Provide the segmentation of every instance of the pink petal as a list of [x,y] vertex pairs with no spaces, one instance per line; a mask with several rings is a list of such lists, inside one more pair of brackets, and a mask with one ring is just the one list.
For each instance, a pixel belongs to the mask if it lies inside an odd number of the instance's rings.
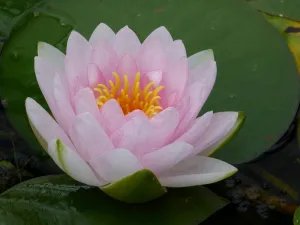
[[182,41],[181,40],[177,40],[171,43],[167,46],[165,52],[166,50],[166,55],[169,62],[172,62],[180,60],[186,58],[186,50],[184,45]]
[[234,126],[238,118],[238,112],[218,112],[220,113],[215,113],[212,118],[211,123],[207,130],[203,135],[200,140],[196,143],[195,148],[195,154],[201,153],[201,155],[208,155],[211,153],[209,152],[201,152],[220,140],[221,139],[227,135]]
[[110,134],[114,133],[117,129],[123,125],[124,121],[124,115],[122,110],[119,104],[115,99],[112,99],[108,101],[101,107],[100,111],[102,119],[109,134]]
[[107,81],[112,79],[113,77],[112,72],[115,72],[119,61],[119,59],[116,53],[113,48],[107,41],[101,40],[97,43],[97,45],[93,47],[92,58],[92,63],[96,64],[99,68],[106,80]]
[[154,40],[150,41],[145,44],[143,44],[137,57],[137,63],[141,73],[143,74],[146,73],[157,70],[162,70],[165,68],[166,64],[166,57],[161,45],[158,41]]
[[146,44],[144,43],[149,42],[154,40],[158,40],[162,45],[166,45],[172,42],[173,40],[171,35],[167,29],[163,26],[161,26],[152,32],[146,39],[143,44]]
[[111,136],[112,141],[115,147],[121,148],[125,148],[132,152],[132,153],[138,157],[143,153],[143,149],[146,147],[150,146],[152,143],[148,140],[152,140],[151,137],[153,135],[153,131],[151,126],[149,120],[143,116],[139,117],[135,117],[125,123],[113,134]]
[[195,67],[207,61],[211,61],[210,60],[214,61],[214,54],[212,50],[210,49],[209,49],[197,53],[193,55],[188,58],[189,66],[190,70],[191,70]]
[[89,64],[88,67],[88,77],[89,87],[91,88],[95,88],[97,84],[105,84],[106,82],[105,78],[104,78],[102,73],[96,64]]
[[163,75],[162,71],[158,70],[159,71],[152,71],[145,74],[145,77],[149,78],[148,79],[148,83],[153,82],[155,82],[155,86],[154,84],[155,87],[159,86],[162,79],[162,73]]
[[43,139],[39,140],[39,141],[44,142],[46,143],[41,143],[45,149],[46,147],[47,149],[47,143],[52,140],[52,139],[57,138],[61,139],[65,144],[74,149],[74,147],[68,136],[52,117],[48,114],[48,112],[41,107],[36,101],[30,98],[27,98],[25,103],[26,107],[26,111],[31,125],[36,131],[38,135]]
[[195,146],[196,143],[200,141],[199,140],[203,138],[204,137],[201,137],[206,131],[211,123],[211,122],[213,115],[212,111],[205,113],[204,115],[196,119],[194,123],[189,130],[188,130],[175,141],[183,141],[192,145]]
[[98,178],[89,165],[72,149],[71,149],[58,139],[54,139],[49,142],[48,151],[49,154],[56,164],[66,173],[71,177],[76,180],[80,182],[88,185],[95,186],[99,187],[107,184],[108,182],[99,177]]
[[58,114],[56,118],[60,125],[64,130],[67,134],[68,133],[75,115],[74,111],[72,107],[71,103],[66,94],[66,90],[64,88],[60,79],[60,77],[57,73],[54,78],[53,85],[53,94],[57,110],[58,110]]
[[212,158],[200,156],[195,156],[187,159],[181,162],[174,167],[169,171],[164,174],[161,174],[158,178],[160,182],[163,186],[170,187],[186,187],[200,185],[204,185],[217,182],[231,176],[232,175],[237,172],[236,168],[225,162]]
[[165,109],[153,117],[150,121],[151,124],[154,129],[153,143],[156,148],[160,148],[161,147],[169,141],[175,130],[179,122],[179,114],[177,110],[177,109],[170,107]]
[[66,70],[71,91],[75,95],[75,91],[79,91],[73,86],[77,86],[76,82],[80,82],[83,87],[86,87],[88,84],[87,71],[88,63],[89,63],[92,51],[92,48],[86,39],[77,32],[76,31],[72,31],[69,37],[67,45],[65,66],[66,64]]
[[109,42],[113,42],[115,38],[115,34],[110,27],[109,27],[105,24],[104,23],[100,23],[97,27],[93,32],[89,40],[89,42],[92,46],[96,46],[99,40],[105,40]]
[[124,119],[125,121],[126,122],[134,118],[135,117],[143,117],[144,119],[148,119],[148,118],[142,110],[137,110],[139,109],[135,110],[125,115]]
[[136,74],[138,71],[137,65],[136,64],[134,60],[128,55],[124,55],[124,57],[120,60],[116,70],[118,74],[122,77],[126,74],[128,77],[129,83],[132,84],[133,84]]
[[141,44],[138,38],[134,32],[127,26],[126,26],[120,30],[116,35],[116,39],[114,44],[114,48],[119,58],[121,58],[127,55],[132,56],[130,57],[135,58],[141,46]]
[[188,144],[184,142],[174,142],[156,151],[147,154],[143,156],[142,160],[141,158],[141,163],[143,167],[150,170],[157,175],[160,173],[164,172],[169,170],[181,161],[185,159],[190,155],[191,155],[193,148],[193,146]]
[[98,106],[97,106],[95,98],[93,92],[90,88],[84,88],[77,93],[75,97],[75,106],[76,114],[80,114],[85,112],[89,112],[93,117],[98,118],[100,115]]
[[57,111],[53,96],[53,89],[52,85],[48,85],[53,83],[53,81],[55,73],[52,66],[45,60],[40,57],[35,57],[34,60],[34,67],[37,80],[40,88],[51,110],[54,115],[57,115]]
[[116,149],[114,149],[105,153],[99,157],[93,159],[89,162],[90,164],[97,173],[106,180],[110,182],[114,182],[126,177],[138,171],[143,169],[138,160],[131,152],[126,149],[120,148]]
[[91,159],[99,156],[105,152],[110,150],[113,148],[113,144],[108,136],[97,121],[91,114],[87,113],[83,113],[76,116],[71,128],[70,133],[71,138],[77,149],[79,153],[83,158],[83,159],[87,161]]
[[175,62],[169,65],[166,72],[163,77],[163,83],[165,84],[167,95],[176,93],[176,95],[175,104],[179,102],[182,96],[183,92],[186,87],[187,82],[188,78],[188,63],[186,58]]
[[214,85],[216,77],[216,64],[217,63],[213,62],[209,70],[206,70],[206,73],[202,74],[200,79],[199,79],[188,87],[187,93],[189,97],[189,110],[187,111],[178,128],[177,127],[176,135],[181,135],[195,118],[196,118],[202,107],[206,101]]
[[65,55],[59,50],[51,45],[44,42],[39,42],[38,45],[38,54],[39,58],[41,58],[47,61],[51,66],[54,71],[60,74],[65,74],[64,65],[64,61]]
[[211,60],[207,60],[202,63],[196,66],[192,69],[191,68],[190,74],[190,78],[189,83],[191,83],[191,84],[199,81],[202,82],[204,82],[200,80],[203,79],[203,74],[205,74],[210,73],[210,72],[214,66],[215,65],[215,61]]

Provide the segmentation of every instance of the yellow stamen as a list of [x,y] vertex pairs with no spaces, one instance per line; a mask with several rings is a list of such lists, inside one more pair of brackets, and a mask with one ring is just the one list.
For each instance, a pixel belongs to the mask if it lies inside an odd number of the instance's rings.
[[95,101],[100,109],[105,103],[107,101],[111,99],[115,99],[120,105],[125,115],[137,109],[144,111],[144,112],[150,118],[164,109],[162,107],[160,104],[160,100],[161,98],[159,94],[164,87],[165,86],[159,86],[154,88],[156,82],[150,82],[143,88],[141,88],[140,73],[136,73],[135,78],[131,86],[128,77],[126,74],[123,77],[123,88],[121,85],[121,79],[119,75],[115,72],[112,73],[115,81],[111,80],[108,81],[108,86],[104,84],[98,84],[94,91],[98,93],[99,95]]

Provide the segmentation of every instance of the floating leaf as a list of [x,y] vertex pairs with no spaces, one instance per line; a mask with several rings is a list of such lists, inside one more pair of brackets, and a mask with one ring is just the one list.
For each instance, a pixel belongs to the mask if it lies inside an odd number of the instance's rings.
[[218,197],[205,187],[198,187],[174,189],[169,189],[167,194],[160,198],[154,201],[142,204],[129,204],[114,200],[102,192],[99,188],[87,186],[76,182],[66,175],[58,175],[56,176],[48,176],[33,179],[15,186],[4,193],[0,197],[0,217],[1,225],[10,225],[14,224],[23,225],[27,224],[34,225],[46,224],[67,225],[118,225],[122,224],[139,225],[164,225],[168,224],[177,225],[197,225],[218,210],[226,205],[227,201]]
[[267,14],[264,14],[268,21],[273,25],[280,31],[282,35],[286,37],[288,45],[295,58],[297,65],[299,74],[300,76],[300,22],[291,20],[287,18],[280,17]]

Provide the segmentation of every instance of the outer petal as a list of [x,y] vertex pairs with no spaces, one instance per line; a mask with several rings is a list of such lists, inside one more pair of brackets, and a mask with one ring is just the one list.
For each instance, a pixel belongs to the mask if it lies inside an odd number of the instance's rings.
[[88,85],[87,71],[88,63],[89,63],[92,51],[92,48],[86,39],[77,32],[76,31],[72,31],[69,37],[67,45],[66,56],[66,70],[70,87],[70,89],[73,95],[78,91],[78,90],[76,82],[78,82],[79,81],[82,86],[85,87]]
[[60,79],[60,77],[57,73],[54,78],[53,87],[53,93],[56,106],[58,110],[58,115],[56,118],[59,123],[65,131],[66,132],[68,133],[70,127],[75,115],[72,105],[66,94],[66,90],[64,88]]
[[184,142],[174,142],[156,151],[147,154],[142,157],[141,162],[144,168],[148,169],[155,173],[157,175],[160,173],[164,172],[169,170],[181,161],[185,159],[192,154],[193,146]]
[[52,112],[55,116],[57,115],[57,111],[55,103],[53,96],[53,86],[52,86],[55,73],[51,64],[44,59],[40,57],[35,57],[34,60],[34,67],[37,80],[40,88]]
[[143,44],[146,44],[144,43],[149,42],[154,40],[158,40],[162,45],[166,45],[172,42],[173,40],[171,35],[168,31],[163,25],[152,32],[146,39]]
[[155,116],[150,120],[151,125],[154,129],[154,131],[153,140],[152,140],[156,147],[160,148],[162,145],[167,144],[170,140],[179,122],[179,114],[176,108],[169,107],[164,110]]
[[65,172],[74,179],[85,184],[87,184],[93,186],[101,186],[107,184],[108,182],[100,178],[97,178],[96,176],[88,164],[74,151],[68,147],[62,142],[58,139],[54,139],[49,143],[48,152],[49,154],[57,165]]
[[101,40],[105,40],[109,42],[110,42],[114,41],[115,37],[115,34],[112,29],[105,24],[104,23],[100,23],[97,27],[93,32],[89,40],[89,42],[92,46],[96,46],[98,41]]
[[201,137],[206,131],[211,123],[212,118],[213,116],[213,112],[211,111],[204,114],[204,115],[198,118],[197,119],[192,127],[187,131],[180,137],[176,140],[179,141],[183,141],[190,144],[194,146],[198,141],[199,143],[199,139],[201,139],[204,137]]
[[48,147],[48,142],[52,140],[53,139],[57,138],[61,139],[64,143],[71,148],[75,148],[69,138],[63,130],[49,114],[34,100],[30,98],[27,98],[25,103],[26,109],[30,124],[37,138],[46,151]]
[[38,45],[38,56],[46,60],[52,67],[54,71],[60,74],[64,74],[64,61],[65,55],[60,51],[56,48],[51,45],[44,42],[39,42]]
[[118,74],[122,77],[126,74],[128,77],[129,82],[131,85],[134,81],[136,74],[138,71],[137,65],[134,60],[129,56],[131,55],[124,55],[124,56],[120,61],[118,65],[116,70]]
[[196,66],[192,69],[190,71],[190,76],[189,83],[192,84],[199,81],[200,82],[204,82],[202,81],[203,77],[203,73],[204,74],[210,73],[210,72],[214,66],[215,62],[216,61],[211,60],[207,60]]
[[89,163],[98,174],[106,180],[110,182],[112,182],[117,181],[134,173],[142,169],[143,169],[138,160],[131,152],[126,149],[120,148],[116,149],[114,149],[104,154],[97,158],[92,159]]
[[184,45],[182,41],[180,40],[175,40],[175,41],[168,45],[165,50],[166,50],[166,55],[168,59],[169,62],[172,62],[177,61],[181,59],[186,58],[186,50]]
[[162,185],[168,187],[184,187],[209,184],[220,181],[232,175],[237,172],[236,168],[225,162],[212,158],[200,156],[195,156],[180,163],[173,168],[168,172],[158,177],[159,180]]
[[176,135],[181,135],[185,130],[197,116],[197,115],[206,101],[214,85],[216,77],[216,63],[212,61],[210,69],[205,72],[207,73],[202,74],[200,80],[199,78],[196,82],[189,86],[188,90],[189,102],[189,111],[187,111],[178,128],[176,132]]
[[151,41],[149,41],[144,44],[143,44],[137,57],[137,61],[139,69],[142,74],[157,70],[162,70],[165,68],[166,64],[166,56],[162,46],[159,41],[155,40]]
[[[200,140],[196,143],[195,148],[195,154],[201,153],[202,151],[218,141],[227,135],[229,131],[233,128],[238,118],[238,112],[220,112],[214,114],[210,125],[205,133]],[[208,155],[211,153],[209,152],[205,152],[204,155]]]
[[87,113],[83,113],[76,116],[76,120],[75,118],[70,134],[72,140],[81,156],[87,161],[92,158],[97,157],[103,153],[112,149],[113,145],[110,139],[101,127],[97,121],[91,114]]
[[120,30],[116,35],[116,39],[114,44],[114,48],[119,58],[121,58],[125,56],[125,55],[129,55],[133,58],[135,58],[141,46],[141,44],[138,38],[134,32],[127,26],[126,26]]
[[118,128],[122,126],[125,120],[124,119],[124,114],[119,104],[115,99],[110,99],[112,100],[107,101],[100,109],[102,120],[104,122],[105,126],[109,133],[110,134],[114,133]]
[[213,50],[209,49],[197,53],[193,55],[188,58],[189,66],[190,70],[199,65],[209,60],[210,62],[210,60],[214,61],[214,57]]
[[134,154],[139,157],[145,147],[145,146],[149,146],[151,149],[151,136],[153,135],[153,131],[151,126],[149,120],[143,116],[139,117],[134,117],[125,123],[124,123],[122,127],[118,129],[115,133],[111,135],[111,138],[115,147],[121,148],[125,148],[129,150]]

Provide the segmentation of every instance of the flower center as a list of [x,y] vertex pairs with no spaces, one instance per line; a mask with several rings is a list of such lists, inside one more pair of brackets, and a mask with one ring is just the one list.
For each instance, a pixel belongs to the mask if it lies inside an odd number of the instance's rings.
[[132,87],[130,85],[126,73],[123,77],[123,88],[121,85],[121,78],[117,73],[113,72],[113,75],[115,79],[115,83],[111,80],[108,81],[109,85],[102,84],[98,84],[94,90],[100,94],[96,101],[99,108],[101,108],[109,99],[114,99],[118,102],[122,109],[124,114],[127,114],[137,109],[141,110],[150,118],[161,111],[163,109],[159,102],[161,98],[159,93],[165,86],[159,86],[154,89],[155,82],[149,82],[142,90],[140,79],[140,72],[136,73],[136,75]]

